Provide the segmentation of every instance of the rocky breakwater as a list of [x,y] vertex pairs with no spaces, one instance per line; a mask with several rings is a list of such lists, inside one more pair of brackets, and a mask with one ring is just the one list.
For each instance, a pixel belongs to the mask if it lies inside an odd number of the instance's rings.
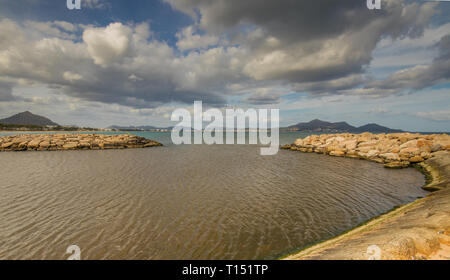
[[366,159],[382,163],[387,167],[401,168],[416,164],[422,168],[429,176],[428,184],[422,188],[434,192],[409,204],[404,205],[342,235],[315,245],[285,258],[291,259],[354,259],[364,260],[371,259],[398,260],[425,259],[450,260],[450,136],[445,134],[433,135],[426,135],[405,133],[376,135],[368,133],[360,134],[316,135],[296,140],[294,144],[283,146],[287,149],[328,154],[334,156],[341,156]]
[[282,149],[287,149],[304,152],[312,152],[344,157],[359,158],[382,163],[388,168],[402,168],[422,162],[433,157],[437,152],[444,151],[450,151],[450,136],[446,134],[439,134],[427,135],[407,133],[379,134],[364,133],[362,134],[350,134],[334,134],[312,135],[302,139],[297,139],[293,144],[283,146]]
[[158,146],[163,146],[160,143],[141,137],[133,135],[109,135],[87,134],[25,134],[23,135],[16,135],[0,137],[0,151],[46,151],[69,150],[92,150],[115,149],[138,148],[144,148]]

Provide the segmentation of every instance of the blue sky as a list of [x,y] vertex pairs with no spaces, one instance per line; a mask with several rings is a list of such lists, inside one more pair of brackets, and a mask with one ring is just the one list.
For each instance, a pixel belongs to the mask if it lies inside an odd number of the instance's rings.
[[346,121],[355,126],[374,122],[394,128],[416,131],[450,131],[450,3],[434,3],[419,1],[382,0],[382,10],[368,10],[363,0],[335,1],[249,1],[156,0],[152,1],[82,0],[82,10],[68,10],[65,1],[18,0],[14,1],[0,0],[0,118],[26,110],[49,117],[58,123],[97,127],[113,125],[141,125],[170,126],[170,114],[175,108],[192,106],[194,100],[202,100],[206,107],[225,108],[230,105],[246,108],[279,108],[282,127],[318,118],[329,121]]

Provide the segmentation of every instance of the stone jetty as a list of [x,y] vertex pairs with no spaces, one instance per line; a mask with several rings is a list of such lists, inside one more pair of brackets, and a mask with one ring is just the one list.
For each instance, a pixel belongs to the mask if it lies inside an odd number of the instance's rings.
[[344,134],[332,134],[312,135],[302,139],[298,139],[292,144],[283,146],[282,148],[296,151],[326,154],[333,156],[359,158],[382,163],[388,168],[402,168],[407,167],[413,164],[419,163],[431,158],[438,152],[443,151],[450,151],[450,136],[447,134],[438,134],[426,135],[414,133],[372,134],[373,133],[353,134],[346,133]]
[[158,146],[162,146],[162,144],[155,141],[134,135],[114,135],[92,134],[24,134],[22,135],[15,135],[0,137],[0,151],[46,151],[69,150],[92,150],[115,149],[138,148],[144,148]]
[[450,260],[450,136],[446,134],[439,134],[427,135],[406,133],[384,134],[376,134],[364,133],[356,134],[314,135],[303,139],[298,139],[291,145],[287,145],[282,148],[296,151],[321,153],[336,156],[366,159],[381,163],[390,168],[401,168],[417,164],[428,175],[428,184],[422,188],[433,192],[409,204],[404,205],[344,234],[320,243],[284,258],[290,260],[366,260],[371,259],[394,260]]

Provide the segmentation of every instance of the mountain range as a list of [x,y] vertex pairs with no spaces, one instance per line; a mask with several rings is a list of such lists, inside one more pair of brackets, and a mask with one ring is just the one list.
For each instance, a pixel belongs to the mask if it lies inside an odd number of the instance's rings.
[[360,133],[364,132],[381,133],[391,133],[402,132],[402,130],[388,128],[374,123],[368,124],[358,127],[352,126],[345,122],[327,122],[316,119],[309,122],[302,122],[295,125],[290,126],[284,129],[292,131],[322,132],[341,132]]
[[0,119],[0,124],[21,125],[26,125],[47,126],[59,126],[58,124],[45,117],[33,114],[28,111],[24,111],[26,112],[19,113],[12,116],[4,119]]
[[[364,132],[381,133],[390,133],[401,132],[403,130],[393,129],[373,123],[358,127],[352,126],[345,122],[328,122],[317,119],[307,122],[303,122],[284,128],[280,130],[315,132],[341,132],[360,133]],[[51,126],[59,126],[58,124],[45,117],[33,114],[30,111],[26,111],[4,119],[0,119],[0,124],[21,125]],[[164,128],[152,126],[120,126],[115,125],[108,127],[109,129],[126,130],[141,130],[145,131],[154,130],[170,130],[171,127]]]

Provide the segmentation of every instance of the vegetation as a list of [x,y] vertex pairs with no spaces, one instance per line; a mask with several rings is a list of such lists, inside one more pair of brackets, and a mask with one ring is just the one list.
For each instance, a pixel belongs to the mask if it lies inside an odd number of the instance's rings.
[[4,124],[0,123],[0,130],[11,131],[96,131],[99,129],[84,127],[83,128],[72,126],[47,126],[31,125],[9,124]]

